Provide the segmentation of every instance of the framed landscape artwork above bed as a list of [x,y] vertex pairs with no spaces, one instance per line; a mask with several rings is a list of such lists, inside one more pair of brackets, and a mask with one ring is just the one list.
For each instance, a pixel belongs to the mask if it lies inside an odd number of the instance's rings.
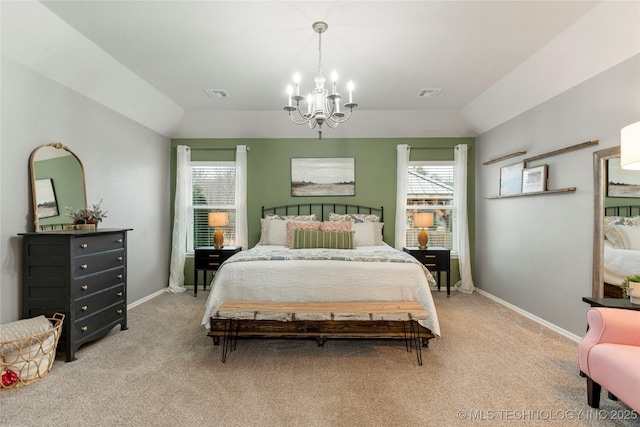
[[355,196],[355,158],[291,158],[291,193],[292,197],[309,196]]
[[607,197],[640,198],[640,171],[634,170],[626,170],[621,168],[620,158],[613,158],[608,160],[607,161]]

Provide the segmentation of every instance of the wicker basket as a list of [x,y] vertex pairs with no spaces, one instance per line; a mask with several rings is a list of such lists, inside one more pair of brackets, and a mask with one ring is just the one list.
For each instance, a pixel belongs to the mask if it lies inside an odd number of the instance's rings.
[[42,378],[48,374],[56,356],[56,349],[65,315],[60,313],[56,313],[48,320],[54,325],[48,330],[38,334],[9,341],[0,342],[0,370],[3,375],[12,375],[9,370],[17,375],[17,381],[7,385],[0,381],[0,390],[10,389],[15,387],[29,384]]

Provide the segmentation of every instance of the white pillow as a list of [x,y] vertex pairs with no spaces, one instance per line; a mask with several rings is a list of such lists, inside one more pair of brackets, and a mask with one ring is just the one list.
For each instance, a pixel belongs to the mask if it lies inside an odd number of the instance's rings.
[[361,223],[352,223],[352,229],[355,233],[354,242],[355,246],[372,246],[383,245],[382,232],[383,223],[379,222],[365,222]]
[[310,221],[294,221],[271,218],[270,217],[262,219],[262,226],[261,237],[259,245],[271,245],[286,246],[287,238],[287,223],[291,222],[298,223],[308,224]]
[[620,228],[618,228],[622,226],[610,225],[604,224],[604,233],[606,240],[610,242],[613,247],[619,249],[630,249],[630,244],[629,239],[626,232]]
[[616,225],[615,228],[626,235],[626,239],[628,243],[628,247],[625,249],[640,250],[640,227],[627,225]]

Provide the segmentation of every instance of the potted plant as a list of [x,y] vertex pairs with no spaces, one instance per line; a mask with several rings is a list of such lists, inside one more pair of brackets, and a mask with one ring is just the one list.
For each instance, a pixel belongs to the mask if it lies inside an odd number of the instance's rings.
[[92,224],[96,224],[102,220],[107,217],[107,211],[103,211],[102,207],[101,209],[102,198],[98,204],[94,204],[89,208],[85,209],[86,223]]
[[624,298],[629,297],[631,303],[636,304],[640,304],[640,274],[633,275],[627,276],[621,285],[622,292]]
[[77,209],[66,207],[67,215],[70,218],[74,221],[74,224],[94,224],[97,228],[97,223],[102,221],[103,219],[107,217],[107,211],[104,211],[101,206],[102,200],[98,204],[94,204],[89,208],[77,208]]

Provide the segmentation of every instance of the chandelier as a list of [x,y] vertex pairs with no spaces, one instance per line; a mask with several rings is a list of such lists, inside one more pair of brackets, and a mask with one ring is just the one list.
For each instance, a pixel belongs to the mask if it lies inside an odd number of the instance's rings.
[[[337,91],[337,72],[332,72],[332,87],[330,95],[324,86],[326,80],[322,73],[322,33],[326,31],[328,27],[327,23],[319,21],[312,24],[312,28],[319,36],[318,74],[315,78],[315,88],[312,93],[306,96],[300,96],[300,76],[297,72],[294,77],[295,90],[290,84],[287,89],[288,99],[288,105],[284,107],[293,123],[300,125],[307,124],[312,129],[318,127],[319,139],[322,139],[322,126],[325,124],[334,129],[341,123],[345,122],[351,117],[352,111],[358,104],[353,102],[353,81],[348,83],[349,102],[344,104],[345,109],[349,109],[347,113],[342,112],[340,108],[341,95]],[[301,101],[307,101],[306,110],[300,105]]]

